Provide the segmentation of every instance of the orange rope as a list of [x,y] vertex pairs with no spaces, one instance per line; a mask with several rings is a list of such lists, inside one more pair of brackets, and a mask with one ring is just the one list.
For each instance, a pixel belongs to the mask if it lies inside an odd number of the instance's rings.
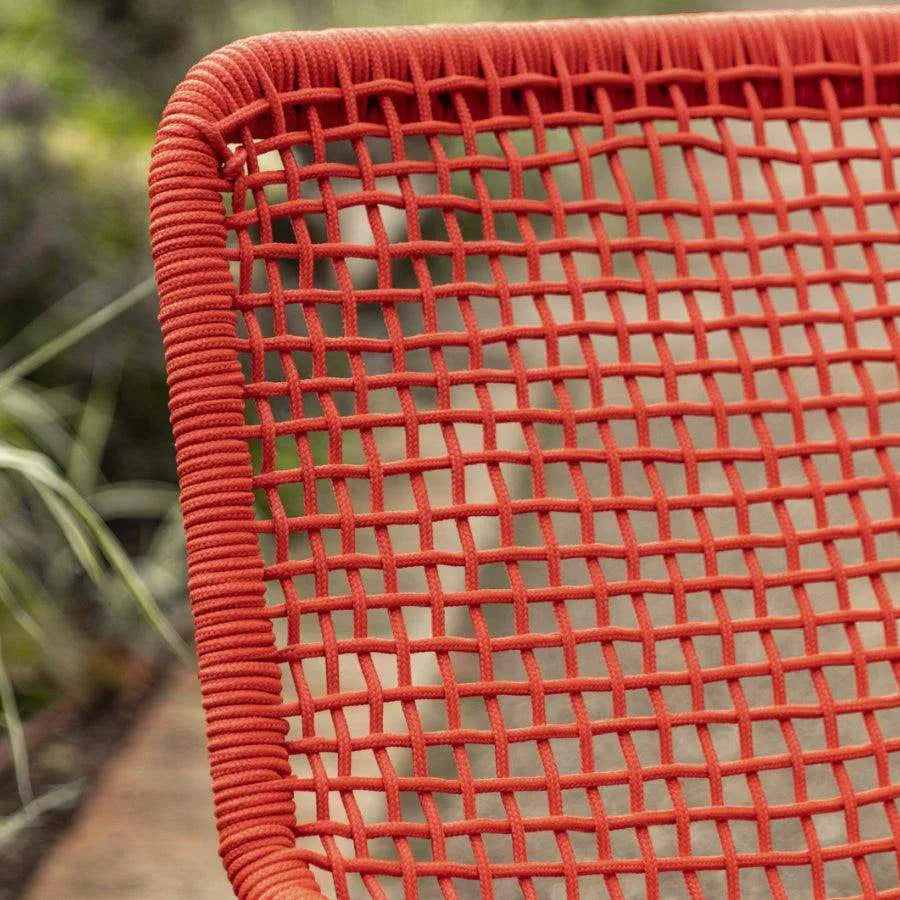
[[221,853],[237,895],[247,898],[320,896],[318,885],[339,897],[521,892],[525,897],[659,895],[894,895],[900,863],[900,718],[900,647],[897,636],[900,511],[900,251],[900,14],[890,10],[819,12],[296,33],[241,40],[201,61],[174,93],[160,126],[150,172],[152,230]]

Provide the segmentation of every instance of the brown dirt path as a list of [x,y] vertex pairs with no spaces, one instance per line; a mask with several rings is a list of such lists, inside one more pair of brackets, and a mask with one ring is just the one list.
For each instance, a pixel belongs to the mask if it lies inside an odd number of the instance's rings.
[[123,900],[159,900],[163,898],[191,898],[195,900],[225,900],[233,896],[218,857],[206,757],[202,709],[195,672],[180,668],[167,677],[142,718],[109,763],[67,833],[39,867],[24,896],[28,900]]

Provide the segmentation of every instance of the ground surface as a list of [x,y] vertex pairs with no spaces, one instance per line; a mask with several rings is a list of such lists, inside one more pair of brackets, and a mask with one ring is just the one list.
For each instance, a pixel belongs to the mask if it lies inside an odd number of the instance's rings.
[[193,900],[225,900],[232,895],[216,852],[217,848],[207,768],[201,704],[195,673],[180,669],[167,678],[143,718],[114,757],[71,827],[37,872],[25,896],[29,900],[60,898],[79,900],[186,898]]

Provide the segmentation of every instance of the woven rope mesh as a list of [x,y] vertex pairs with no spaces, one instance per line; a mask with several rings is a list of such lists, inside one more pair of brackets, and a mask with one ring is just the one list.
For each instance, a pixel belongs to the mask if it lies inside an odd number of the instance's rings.
[[297,851],[328,896],[561,897],[863,895],[892,891],[898,881],[900,749],[897,624],[900,506],[900,285],[900,107],[883,93],[898,66],[804,61],[716,68],[701,47],[694,79],[662,56],[651,72],[626,48],[622,72],[570,71],[561,52],[540,72],[516,58],[501,65],[474,46],[478,73],[455,77],[450,60],[436,73],[411,54],[405,77],[359,76],[339,59],[335,89],[291,94],[264,87],[221,126],[228,152],[223,185],[245,424],[232,430],[249,445],[258,542],[283,700]]

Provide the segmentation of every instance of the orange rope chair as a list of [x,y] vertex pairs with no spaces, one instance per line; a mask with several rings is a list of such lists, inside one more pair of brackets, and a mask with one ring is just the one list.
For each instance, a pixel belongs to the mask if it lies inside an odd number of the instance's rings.
[[851,11],[290,33],[239,41],[198,63],[173,95],[160,126],[150,169],[152,229],[221,855],[240,898],[364,897],[898,896],[900,845],[900,648],[897,634],[900,558],[900,11]]

